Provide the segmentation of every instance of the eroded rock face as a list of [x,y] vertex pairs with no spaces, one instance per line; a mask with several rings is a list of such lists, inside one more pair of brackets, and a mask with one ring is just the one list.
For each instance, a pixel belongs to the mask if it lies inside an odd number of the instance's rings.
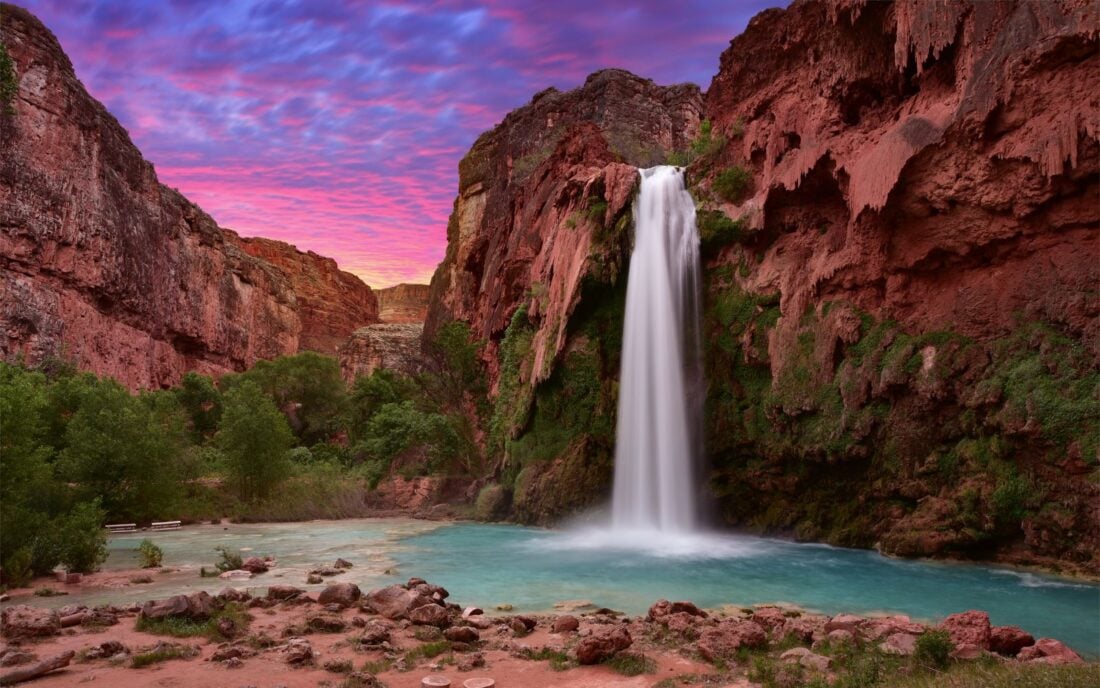
[[[1096,203],[1100,165],[1096,100],[1074,95],[1100,89],[1095,16],[1086,3],[958,2],[948,7],[909,2],[877,3],[796,1],[789,9],[764,11],[732,42],[707,93],[705,113],[726,144],[688,167],[702,220],[741,219],[739,230],[707,250],[708,447],[732,522],[909,556],[979,556],[1098,572],[1100,489],[1085,478],[1096,457],[1097,408],[1086,389],[1094,385],[1100,312],[1090,286],[1100,281],[1100,207]],[[734,167],[748,180],[730,187]]]
[[14,115],[0,123],[0,299],[0,355],[34,363],[53,356],[72,359],[82,368],[113,376],[130,387],[157,387],[175,383],[186,369],[214,373],[243,369],[258,359],[296,352],[301,328],[295,294],[281,272],[228,243],[213,220],[177,192],[159,184],[152,166],[142,158],[119,123],[83,89],[57,40],[39,21],[22,9],[5,4],[2,32],[20,81]]
[[310,349],[331,355],[356,328],[378,321],[377,303],[370,288],[328,259],[273,240],[243,239],[222,227],[179,193],[160,184],[155,173],[114,117],[84,90],[56,38],[36,18],[20,8],[4,4],[3,40],[13,59],[19,83],[14,115],[0,121],[0,336],[0,357],[34,364],[53,358],[70,359],[80,368],[116,378],[131,389],[171,386],[190,370],[212,375],[246,369],[257,361]]
[[497,343],[521,303],[531,303],[530,317],[548,326],[540,331],[531,379],[543,379],[566,340],[563,324],[580,296],[581,279],[593,268],[590,261],[601,254],[593,234],[604,234],[632,201],[637,179],[634,165],[647,166],[663,162],[668,152],[684,147],[698,128],[701,104],[699,88],[686,84],[665,88],[621,70],[606,70],[590,75],[583,86],[563,94],[551,88],[536,95],[528,105],[509,114],[500,125],[482,135],[460,164],[459,193],[448,229],[448,253],[433,278],[426,331],[430,335],[441,323],[456,319],[470,323],[474,335]]
[[368,376],[378,369],[388,369],[412,375],[419,372],[423,364],[422,351],[423,323],[394,324],[389,322],[358,328],[338,349],[338,357],[343,377],[349,383],[361,376]]
[[379,322],[379,300],[370,287],[353,274],[340,270],[335,260],[311,252],[303,252],[284,242],[262,238],[243,238],[226,229],[227,237],[247,253],[273,265],[283,272],[296,295],[301,326],[298,349],[313,351],[332,356],[354,331],[361,327]]
[[430,289],[429,285],[403,283],[388,288],[374,290],[379,306],[379,316],[382,322],[389,323],[423,323],[427,316]]

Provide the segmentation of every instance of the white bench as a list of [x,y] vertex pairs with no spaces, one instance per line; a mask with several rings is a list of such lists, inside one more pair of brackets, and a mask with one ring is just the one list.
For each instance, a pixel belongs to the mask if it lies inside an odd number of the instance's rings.
[[176,521],[156,522],[151,523],[151,530],[157,531],[162,530],[166,530],[179,529],[181,526],[181,521],[175,520]]
[[122,524],[109,524],[104,527],[111,533],[123,533],[136,532],[137,528],[136,523],[126,523]]

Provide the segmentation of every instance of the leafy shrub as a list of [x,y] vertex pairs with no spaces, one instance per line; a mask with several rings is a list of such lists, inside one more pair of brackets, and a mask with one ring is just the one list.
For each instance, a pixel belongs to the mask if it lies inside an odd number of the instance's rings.
[[221,558],[215,565],[218,571],[223,572],[234,570],[239,570],[243,565],[243,561],[239,552],[232,552],[222,545],[214,549],[219,553]]
[[715,192],[724,200],[733,203],[739,202],[752,185],[752,176],[750,172],[739,166],[732,166],[721,171],[716,177],[712,185]]
[[11,116],[14,112],[13,101],[18,92],[18,82],[15,71],[14,63],[9,54],[4,43],[0,41],[0,115]]
[[149,651],[134,655],[131,660],[131,668],[141,668],[162,662],[175,659],[188,659],[199,654],[199,650],[190,646],[171,644],[162,644]]
[[98,569],[99,565],[106,560],[106,533],[103,528],[104,514],[97,500],[93,502],[86,502],[78,504],[67,518],[62,519],[57,532],[59,540],[60,562],[70,572],[90,573]]
[[744,237],[743,224],[740,220],[732,220],[724,212],[705,210],[698,212],[696,220],[699,233],[701,250],[705,254],[709,254],[724,246],[740,241]]
[[138,547],[138,551],[142,568],[153,568],[161,566],[163,558],[163,550],[149,539],[143,539]]
[[947,666],[949,659],[950,652],[954,649],[954,645],[948,632],[943,630],[928,630],[917,638],[914,658],[916,662],[928,668],[941,669]]
[[205,620],[200,621],[182,617],[172,616],[155,619],[139,616],[135,626],[136,630],[152,634],[181,638],[203,637],[218,642],[232,639],[222,633],[220,622],[224,620],[232,621],[230,627],[234,629],[234,635],[247,629],[252,620],[246,609],[238,603],[230,602],[222,609],[216,611]]
[[611,657],[603,663],[617,673],[626,676],[634,676],[655,673],[656,669],[656,662],[653,660],[641,654],[624,652],[620,652]]

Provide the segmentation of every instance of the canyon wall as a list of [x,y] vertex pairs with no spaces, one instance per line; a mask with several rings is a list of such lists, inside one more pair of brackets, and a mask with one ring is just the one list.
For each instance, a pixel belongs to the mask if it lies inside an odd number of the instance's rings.
[[375,290],[379,307],[379,318],[386,323],[402,324],[423,323],[427,317],[430,289],[429,285],[403,283],[391,287]]
[[455,319],[468,323],[473,338],[482,341],[489,387],[495,399],[489,418],[484,419],[484,444],[496,478],[507,486],[514,516],[527,521],[547,521],[592,503],[609,486],[614,442],[615,381],[619,363],[625,264],[630,249],[631,205],[639,178],[635,167],[661,163],[668,150],[685,146],[699,127],[702,99],[698,88],[688,85],[661,87],[619,69],[593,73],[581,87],[569,92],[543,91],[480,138],[459,165],[459,193],[449,222],[447,255],[433,277],[425,337],[428,344],[441,324]]
[[263,238],[242,238],[232,231],[224,230],[228,239],[250,255],[275,266],[286,276],[297,298],[298,311],[302,327],[299,339],[299,350],[308,350],[332,356],[357,328],[379,322],[379,299],[369,286],[353,274],[340,270],[335,260],[311,252],[303,252],[284,242]]
[[[619,335],[635,166],[667,160],[684,165],[697,204],[705,262],[709,487],[722,522],[743,528],[911,555],[986,557],[1100,573],[1097,470],[1100,246],[1097,12],[1086,2],[877,3],[797,1],[788,9],[762,12],[725,52],[701,109],[688,87],[646,88],[648,104],[639,106],[638,79],[618,72],[599,72],[576,92],[541,94],[481,138],[463,161],[445,260],[435,275],[426,333],[450,318],[466,321],[481,342],[496,403],[485,443],[514,519],[548,521],[608,493],[608,438],[613,439]],[[621,117],[640,144],[625,146],[594,111]],[[554,133],[570,113],[587,117]]]
[[172,385],[189,369],[213,375],[246,369],[256,361],[311,348],[330,353],[357,327],[377,321],[377,306],[369,289],[352,276],[338,271],[334,262],[275,242],[239,239],[174,190],[159,184],[152,165],[144,160],[121,125],[84,89],[56,38],[28,11],[3,4],[2,40],[14,62],[18,88],[11,113],[0,115],[0,352],[2,358],[36,364],[55,358],[70,360],[83,369],[114,377],[132,389]]

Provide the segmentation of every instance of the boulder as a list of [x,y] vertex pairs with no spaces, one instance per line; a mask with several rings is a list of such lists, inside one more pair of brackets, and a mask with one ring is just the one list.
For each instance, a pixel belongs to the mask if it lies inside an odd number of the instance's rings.
[[827,671],[831,665],[831,660],[827,657],[817,654],[806,648],[802,647],[797,647],[786,651],[779,656],[781,660],[788,663],[796,664],[822,672]]
[[314,585],[323,583],[324,581],[323,577],[318,574],[311,573],[307,575],[306,583],[310,585]]
[[1021,649],[1016,657],[1021,661],[1055,664],[1078,664],[1083,663],[1083,659],[1075,652],[1057,640],[1049,638],[1040,638],[1032,645]]
[[109,658],[121,654],[125,654],[129,652],[128,648],[119,641],[109,640],[84,650],[83,655],[86,659],[92,660]]
[[446,628],[452,624],[452,618],[450,613],[446,608],[436,604],[429,603],[413,609],[407,615],[409,620],[416,625],[425,625]]
[[552,624],[551,629],[553,633],[565,633],[577,631],[579,627],[579,622],[577,618],[571,615],[564,615],[562,616],[556,617]]
[[431,597],[426,597],[415,590],[411,590],[399,585],[392,585],[387,587],[369,592],[364,599],[364,605],[368,606],[378,614],[389,619],[400,619],[407,618],[409,613],[412,609],[432,603]]
[[707,616],[706,612],[702,611],[693,603],[689,601],[683,601],[671,602],[667,600],[660,599],[649,608],[647,615],[648,621],[661,621],[672,614],[683,613],[693,616]]
[[590,636],[581,640],[575,648],[575,654],[578,662],[583,665],[599,664],[617,653],[628,648],[632,643],[632,639],[626,628],[617,627],[612,630]]
[[938,626],[949,633],[956,647],[964,645],[973,645],[983,650],[989,650],[991,638],[991,628],[988,614],[983,611],[971,610],[961,613],[950,615]]
[[773,634],[779,631],[786,625],[787,619],[785,611],[781,608],[768,606],[755,609],[752,614],[751,620],[757,623]]
[[312,614],[306,617],[305,623],[306,627],[313,631],[325,633],[336,633],[344,631],[348,625],[340,617],[328,614]]
[[364,627],[361,635],[357,639],[359,644],[367,646],[377,646],[390,641],[391,637],[389,628],[377,622],[368,622]]
[[177,617],[200,621],[207,619],[213,614],[217,607],[215,599],[203,590],[189,595],[178,595],[166,599],[149,601],[142,606],[140,616],[147,619],[162,619],[172,617]]
[[308,640],[301,638],[290,638],[284,649],[286,663],[294,666],[310,664],[313,664],[314,654],[311,645]]
[[831,618],[825,623],[824,628],[825,632],[829,633],[835,630],[845,630],[855,636],[866,620],[858,616],[847,614],[842,614]]
[[333,565],[334,568],[345,569],[352,568],[354,564],[342,558],[338,558]]
[[455,627],[448,628],[442,633],[445,639],[452,642],[473,643],[480,640],[480,634],[473,628],[465,626]]
[[1034,637],[1016,626],[998,626],[991,628],[989,649],[996,653],[1007,656],[1016,656],[1022,649],[1035,643]]
[[696,648],[704,659],[712,662],[718,659],[729,659],[742,647],[756,648],[763,647],[767,642],[767,635],[763,627],[752,621],[744,621],[724,620],[716,626],[703,631],[696,644]]
[[219,592],[216,596],[216,598],[226,602],[247,602],[252,596],[246,591],[230,587],[226,587]]
[[917,636],[907,633],[895,633],[888,636],[879,646],[884,653],[902,656],[909,656],[913,655],[916,649]]
[[961,643],[956,646],[954,650],[950,652],[950,657],[959,660],[973,660],[978,659],[986,655],[988,651],[973,643]]
[[269,569],[268,562],[259,557],[248,557],[242,564],[240,568],[254,574],[266,573]]
[[46,637],[58,634],[61,630],[61,618],[56,610],[47,609],[25,605],[16,605],[7,608],[0,612],[0,631],[7,639]]
[[320,594],[318,600],[322,604],[334,603],[346,607],[350,606],[360,599],[361,595],[361,591],[357,585],[346,582],[329,584]]

